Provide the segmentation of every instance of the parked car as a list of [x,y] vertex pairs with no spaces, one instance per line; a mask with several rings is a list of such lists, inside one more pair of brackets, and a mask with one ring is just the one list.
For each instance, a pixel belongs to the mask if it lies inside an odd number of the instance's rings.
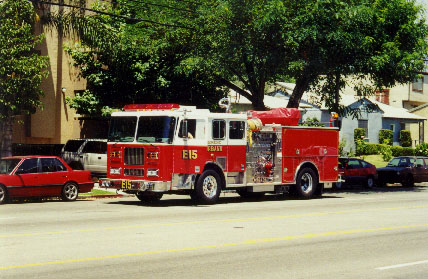
[[404,186],[409,187],[413,187],[415,182],[428,182],[428,157],[408,156],[403,156],[394,158],[388,163],[386,167],[377,169],[379,177],[378,178],[378,182],[380,186],[386,186],[387,183],[400,183]]
[[75,139],[67,141],[62,150],[61,156],[65,162],[67,162],[73,169],[86,170],[90,171],[94,175],[105,175],[107,170],[107,139]]
[[369,188],[373,187],[377,178],[377,172],[375,166],[363,160],[354,158],[339,158],[339,173],[341,177],[344,182],[335,183],[337,188],[342,188],[343,184],[350,185],[361,184]]
[[0,159],[0,204],[6,202],[8,198],[17,197],[41,197],[58,196],[67,201],[72,201],[77,199],[79,193],[90,192],[94,185],[89,171],[78,170],[74,170],[61,159],[55,156],[18,156],[14,157],[6,157]]

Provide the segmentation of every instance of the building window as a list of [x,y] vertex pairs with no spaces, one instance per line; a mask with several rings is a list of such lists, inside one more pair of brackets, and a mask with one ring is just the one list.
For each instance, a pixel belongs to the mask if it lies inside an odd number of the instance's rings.
[[414,80],[412,84],[412,91],[414,92],[423,93],[423,89],[424,77],[421,77],[421,78]]
[[368,120],[358,120],[358,128],[361,128],[365,130],[365,137],[368,138]]
[[390,124],[390,129],[393,133],[395,130],[395,124]]
[[376,101],[389,105],[389,95],[390,89],[383,89],[379,90],[376,90],[375,94],[376,98]]

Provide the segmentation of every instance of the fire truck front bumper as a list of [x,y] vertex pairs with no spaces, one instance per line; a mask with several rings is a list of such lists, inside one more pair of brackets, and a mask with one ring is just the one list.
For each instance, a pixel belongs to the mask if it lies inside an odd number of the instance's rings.
[[132,180],[110,179],[104,179],[99,181],[100,187],[111,188],[121,190],[127,193],[136,193],[142,191],[165,192],[171,189],[170,188],[171,182],[163,181],[154,181]]

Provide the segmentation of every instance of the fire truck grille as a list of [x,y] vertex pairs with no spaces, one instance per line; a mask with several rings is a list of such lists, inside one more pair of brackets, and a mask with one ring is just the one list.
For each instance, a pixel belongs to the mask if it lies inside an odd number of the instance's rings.
[[127,147],[125,148],[125,152],[124,161],[125,165],[144,165],[144,148],[137,148],[131,147]]
[[142,176],[140,177],[144,176],[144,169],[125,169],[124,172],[125,176]]

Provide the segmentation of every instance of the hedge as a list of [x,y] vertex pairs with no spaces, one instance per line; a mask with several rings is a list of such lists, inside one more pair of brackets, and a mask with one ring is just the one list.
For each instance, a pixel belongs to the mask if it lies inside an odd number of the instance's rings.
[[393,142],[393,131],[388,129],[380,129],[379,132],[379,143],[382,144],[387,144],[392,146]]
[[393,157],[404,156],[411,156],[415,155],[415,151],[414,149],[410,147],[392,146],[391,149]]
[[365,133],[365,129],[361,128],[357,128],[355,129],[354,130],[354,142],[361,141],[359,140],[364,140],[365,136],[366,136]]
[[412,141],[410,131],[408,130],[401,130],[400,133],[400,138],[399,136],[400,143],[402,147],[410,147],[412,145]]
[[[382,149],[385,147],[381,144],[371,143],[362,143],[360,147],[356,149],[356,155],[373,155],[382,154]],[[393,157],[404,156],[414,156],[415,154],[415,149],[411,148],[412,147],[391,146],[392,155]]]

